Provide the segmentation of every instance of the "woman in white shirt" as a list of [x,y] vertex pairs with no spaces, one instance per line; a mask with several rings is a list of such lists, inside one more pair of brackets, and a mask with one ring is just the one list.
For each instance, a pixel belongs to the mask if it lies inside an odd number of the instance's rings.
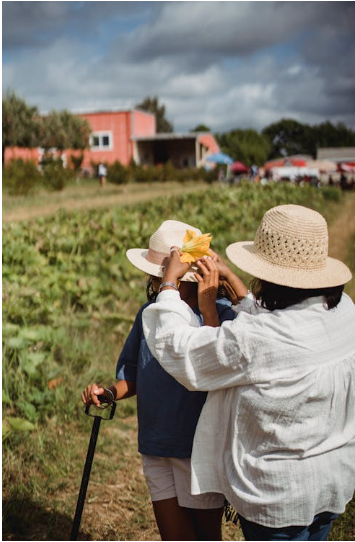
[[[333,520],[345,510],[346,503],[351,500],[355,485],[355,306],[343,290],[343,285],[351,279],[351,272],[342,262],[328,257],[328,237],[326,221],[319,213],[301,206],[283,205],[271,209],[264,215],[253,242],[233,243],[226,251],[231,262],[256,277],[252,284],[253,293],[248,293],[241,281],[217,258],[200,261],[199,289],[207,299],[204,317],[206,327],[199,327],[191,310],[181,299],[174,286],[167,285],[159,295],[156,303],[143,311],[143,328],[150,349],[166,371],[190,390],[209,391],[196,431],[192,456],[192,494],[222,492],[237,511],[246,540],[326,540]],[[230,282],[241,301],[233,309],[239,314],[235,320],[218,325],[213,305],[219,271]],[[162,282],[175,283],[186,270],[175,246]]]

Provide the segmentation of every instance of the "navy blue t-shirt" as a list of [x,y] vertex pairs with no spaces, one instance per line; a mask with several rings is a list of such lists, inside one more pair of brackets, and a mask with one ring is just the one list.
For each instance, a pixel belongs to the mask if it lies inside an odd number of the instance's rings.
[[[165,371],[149,351],[142,329],[142,312],[150,303],[148,302],[142,306],[137,315],[135,321],[117,362],[116,373],[116,379],[136,381],[138,426],[138,449],[141,454],[168,457],[191,458],[193,440],[198,420],[208,392],[189,391]],[[220,324],[224,321],[234,319],[236,314],[231,308],[231,303],[225,298],[217,299],[217,308]],[[195,312],[203,325],[202,317],[197,308]]]

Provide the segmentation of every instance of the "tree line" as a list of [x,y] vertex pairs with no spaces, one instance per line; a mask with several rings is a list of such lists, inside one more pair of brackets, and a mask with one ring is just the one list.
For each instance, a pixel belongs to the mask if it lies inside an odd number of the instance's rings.
[[68,110],[57,111],[53,110],[45,115],[40,115],[36,106],[29,106],[23,99],[19,97],[12,91],[7,91],[2,101],[2,162],[4,165],[5,149],[11,147],[18,147],[29,148],[42,147],[46,151],[52,148],[56,148],[60,154],[66,149],[84,149],[89,146],[89,138],[91,131],[88,121],[78,116],[71,114]]
[[[355,132],[342,123],[333,124],[328,121],[315,125],[304,124],[293,119],[283,119],[267,126],[259,132],[253,129],[242,129],[238,128],[221,133],[214,134],[222,152],[231,156],[235,160],[239,160],[249,167],[253,164],[262,165],[268,160],[275,158],[297,154],[304,154],[316,156],[317,148],[322,147],[342,147],[355,146]],[[46,115],[40,115],[37,108],[29,105],[12,91],[8,91],[3,99],[2,105],[3,111],[2,140],[2,159],[4,164],[5,148],[15,146],[30,148],[39,146],[45,149],[56,148],[61,152],[65,149],[83,149],[89,146],[89,138],[91,130],[89,123],[80,117],[72,114],[66,110],[60,111],[52,111]],[[159,103],[158,97],[147,97],[134,107],[153,113],[156,118],[156,128],[158,133],[167,133],[175,131],[173,125],[166,117],[165,105]],[[204,124],[200,124],[190,131],[212,131]]]

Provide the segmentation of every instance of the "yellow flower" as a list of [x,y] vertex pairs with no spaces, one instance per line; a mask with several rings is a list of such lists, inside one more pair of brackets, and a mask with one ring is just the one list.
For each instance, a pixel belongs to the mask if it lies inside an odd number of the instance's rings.
[[183,245],[181,248],[181,253],[180,259],[181,263],[192,263],[206,255],[210,255],[209,249],[212,238],[211,234],[204,234],[197,236],[195,231],[191,230],[187,230],[185,236],[183,240]]

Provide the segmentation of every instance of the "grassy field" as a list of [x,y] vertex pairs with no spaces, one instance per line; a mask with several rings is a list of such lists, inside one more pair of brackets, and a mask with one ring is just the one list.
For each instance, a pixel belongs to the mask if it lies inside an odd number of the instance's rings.
[[[125,251],[129,246],[145,246],[152,231],[167,217],[184,220],[214,234],[213,247],[220,253],[230,241],[251,238],[264,211],[273,205],[289,202],[309,205],[325,214],[330,225],[331,252],[334,256],[345,259],[355,272],[355,235],[354,194],[342,195],[335,191],[308,190],[289,186],[266,187],[244,186],[240,188],[195,185],[195,192],[184,193],[183,187],[176,186],[171,196],[132,205],[101,204],[102,192],[93,185],[90,197],[79,187],[72,187],[63,197],[61,209],[46,216],[39,208],[38,218],[18,221],[23,210],[31,207],[30,201],[4,201],[4,209],[18,214],[16,219],[5,224],[3,230],[3,438],[3,540],[68,540],[91,430],[92,420],[84,414],[80,399],[81,390],[94,379],[107,383],[113,382],[115,363],[138,307],[144,300],[144,278],[126,262]],[[136,400],[132,398],[119,404],[114,421],[102,422],[82,522],[80,540],[159,540],[137,450]],[[352,502],[345,513],[334,526],[329,540],[355,540],[355,510]],[[243,540],[238,527],[228,524],[223,526],[224,540]],[[81,210],[71,208],[73,191],[77,198],[90,200],[90,207]],[[47,202],[37,200],[36,207],[47,207]],[[165,184],[160,195],[169,194]],[[347,291],[355,298],[351,283]]]
[[[2,205],[3,222],[7,223],[15,221],[35,219],[39,217],[49,216],[64,208],[67,212],[102,208],[106,209],[124,205],[133,205],[142,201],[147,201],[157,197],[177,195],[191,192],[196,190],[196,181],[183,183],[170,181],[166,182],[144,183],[137,183],[122,185],[107,184],[105,188],[101,188],[96,180],[79,180],[77,184],[70,185],[60,192],[50,192],[42,190],[31,196],[11,196],[4,193]],[[198,185],[201,191],[209,186],[201,181]]]

